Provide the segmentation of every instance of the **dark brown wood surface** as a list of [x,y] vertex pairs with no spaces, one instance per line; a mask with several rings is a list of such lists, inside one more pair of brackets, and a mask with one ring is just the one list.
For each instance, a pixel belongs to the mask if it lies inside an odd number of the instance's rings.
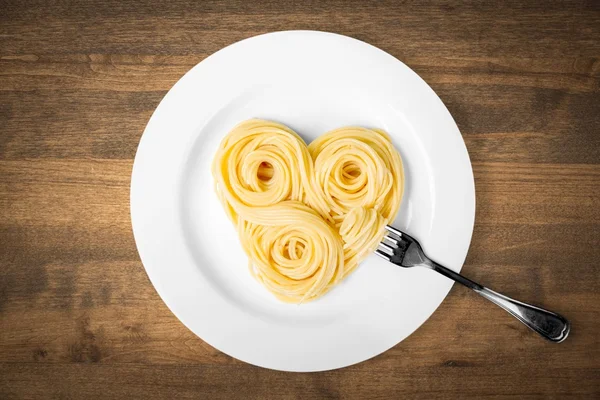
[[[320,399],[327,398],[600,398],[600,1],[441,2],[419,1],[333,1],[132,2],[122,1],[88,2],[0,1],[0,398],[174,398]],[[272,371],[244,364],[210,347],[185,328],[167,309],[149,282],[135,248],[129,217],[129,181],[136,147],[149,117],[169,88],[195,64],[227,44],[261,33],[291,29],[313,29],[342,33],[368,42],[396,56],[422,76],[443,99],[461,130],[473,164],[477,195],[476,227],[463,273],[507,294],[564,313],[573,323],[572,335],[561,345],[545,342],[508,315],[467,290],[456,285],[436,313],[411,337],[375,359],[344,369],[322,373],[297,374]]]

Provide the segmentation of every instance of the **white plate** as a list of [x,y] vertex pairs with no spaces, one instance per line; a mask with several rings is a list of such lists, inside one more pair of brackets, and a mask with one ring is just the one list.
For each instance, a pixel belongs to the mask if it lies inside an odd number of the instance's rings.
[[434,312],[451,288],[451,281],[426,269],[403,270],[372,255],[347,279],[321,299],[301,306],[280,303],[248,274],[246,258],[234,231],[214,193],[210,165],[216,148],[222,137],[238,122],[253,117],[276,120],[293,128],[308,142],[330,129],[351,124],[384,129],[390,134],[403,159],[406,171],[405,195],[395,226],[415,236],[433,259],[459,272],[466,256],[473,230],[475,206],[474,183],[468,154],[458,128],[440,99],[418,75],[392,56],[364,42],[336,34],[308,31],[289,31],[262,35],[238,42],[215,53],[190,70],[165,96],[147,125],[136,154],[131,183],[131,214],[136,244],[151,282],[170,309],[188,328],[212,346],[240,360],[267,368],[292,371],[317,371],[344,367],[378,355],[406,338]]

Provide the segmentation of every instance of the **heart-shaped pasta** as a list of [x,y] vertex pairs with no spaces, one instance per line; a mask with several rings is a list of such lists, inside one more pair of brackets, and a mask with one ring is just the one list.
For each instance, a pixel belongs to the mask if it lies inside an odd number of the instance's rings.
[[371,253],[383,236],[385,226],[396,217],[402,197],[404,179],[401,159],[385,132],[357,127],[339,128],[318,138],[307,147],[303,140],[289,127],[270,121],[252,119],[238,124],[223,140],[215,156],[212,170],[217,193],[230,219],[236,224],[242,245],[249,259],[251,273],[281,301],[298,303],[316,299],[355,269],[359,262]]

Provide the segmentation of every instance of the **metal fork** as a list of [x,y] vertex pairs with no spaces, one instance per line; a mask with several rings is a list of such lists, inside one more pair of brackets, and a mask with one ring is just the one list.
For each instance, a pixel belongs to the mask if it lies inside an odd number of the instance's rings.
[[396,265],[407,268],[419,266],[433,270],[473,290],[485,298],[496,304],[515,317],[524,324],[545,338],[553,342],[560,343],[566,339],[570,331],[570,323],[561,315],[510,298],[483,286],[433,261],[426,256],[417,240],[407,234],[387,225],[387,231],[383,241],[379,244],[376,254],[388,261]]

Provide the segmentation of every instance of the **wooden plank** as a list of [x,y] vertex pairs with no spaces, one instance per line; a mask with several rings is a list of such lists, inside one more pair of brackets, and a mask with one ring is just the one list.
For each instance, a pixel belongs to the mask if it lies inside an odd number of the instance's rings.
[[[388,399],[392,397],[406,397],[424,399],[442,399],[464,397],[466,386],[477,393],[477,398],[500,398],[517,397],[521,399],[537,399],[551,387],[555,389],[552,394],[558,398],[567,396],[585,398],[590,398],[599,392],[595,371],[572,368],[559,368],[545,365],[541,368],[532,368],[527,365],[524,358],[515,358],[510,366],[494,365],[490,367],[473,366],[448,363],[440,367],[391,368],[387,364],[384,368],[365,371],[351,367],[347,369],[313,374],[293,374],[256,368],[247,365],[231,366],[182,365],[172,366],[161,366],[138,364],[119,365],[85,364],[42,365],[36,364],[0,364],[0,372],[12,384],[0,386],[7,399],[24,397],[31,398],[47,397],[54,398],[142,398],[155,399],[170,398],[176,392],[178,398],[200,398],[225,399],[242,397],[246,399],[262,399],[266,397],[274,397],[284,399],[313,398]],[[578,385],[578,381],[587,381],[588,385]],[[527,376],[527,384],[523,384],[523,376]]]
[[[456,85],[445,85],[434,86],[450,110],[463,134],[473,162],[501,161],[508,162],[595,164],[600,157],[600,137],[597,133],[600,117],[596,109],[600,101],[600,92],[574,94],[560,91],[532,88]],[[2,92],[3,103],[0,107],[0,119],[5,131],[0,137],[0,153],[2,159],[45,158],[104,158],[133,159],[138,141],[152,113],[164,95],[163,91],[129,92],[74,90],[63,89],[28,92]]]
[[[132,161],[86,160],[69,159],[61,160],[51,160],[37,159],[29,161],[0,161],[0,202],[4,221],[0,221],[0,226],[24,224],[47,226],[51,223],[84,229],[117,225],[125,234],[129,234],[129,183]],[[600,223],[600,217],[597,211],[600,204],[600,166],[583,164],[555,165],[550,164],[508,163],[474,163],[478,206],[477,217],[478,224],[514,223],[521,224],[547,224]]]
[[[189,55],[103,54],[40,54],[0,55],[0,91],[61,90],[67,88],[76,89],[130,91],[167,91],[183,74],[210,54],[205,51]],[[566,58],[480,57],[469,57],[409,56],[392,52],[400,59],[418,73],[431,85],[509,86],[557,90],[573,93],[597,92],[599,86],[600,62],[597,58],[576,56]]]
[[175,54],[212,53],[227,45],[247,37],[271,31],[302,29],[311,29],[336,32],[365,40],[397,55],[433,55],[437,57],[476,56],[494,56],[500,54],[511,54],[538,57],[596,56],[600,48],[597,38],[600,28],[597,23],[600,13],[595,1],[565,1],[558,4],[511,2],[496,3],[458,2],[454,5],[414,1],[399,3],[392,0],[379,2],[347,1],[298,3],[292,2],[247,4],[243,1],[189,2],[179,0],[158,5],[153,2],[138,2],[127,5],[112,1],[91,6],[85,2],[58,4],[48,7],[33,4],[28,7],[20,2],[11,3],[4,7],[0,33],[7,39],[3,45],[6,54],[32,54],[66,52],[117,54]]

